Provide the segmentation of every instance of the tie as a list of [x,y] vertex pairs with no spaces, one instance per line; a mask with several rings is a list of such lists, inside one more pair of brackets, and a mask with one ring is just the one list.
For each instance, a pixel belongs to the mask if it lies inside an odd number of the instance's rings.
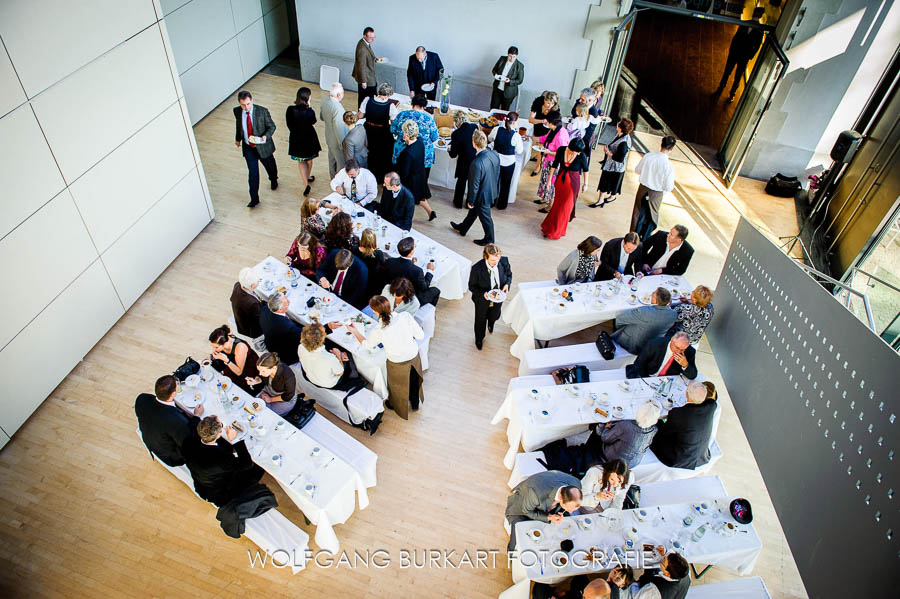
[[340,295],[342,283],[345,275],[345,271],[341,271],[338,275],[337,279],[334,286],[335,294]]
[[351,179],[351,181],[350,196],[353,201],[356,201],[357,197],[357,185],[355,177],[354,179]]
[[255,144],[249,143],[249,139],[253,134],[252,122],[251,119],[250,112],[247,112],[246,121],[246,126],[248,138],[248,143],[250,147],[255,147]]
[[658,376],[664,376],[666,375],[674,360],[674,355],[672,355],[661,370],[659,372]]

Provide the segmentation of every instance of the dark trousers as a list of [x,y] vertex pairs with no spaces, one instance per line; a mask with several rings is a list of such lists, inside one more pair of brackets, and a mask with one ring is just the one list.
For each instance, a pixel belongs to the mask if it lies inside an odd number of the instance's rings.
[[732,69],[735,68],[734,80],[730,91],[730,95],[735,95],[737,88],[738,88],[743,74],[746,70],[749,60],[736,57],[729,54],[723,74],[716,91],[718,94],[724,89]]
[[516,523],[524,521],[529,521],[528,517],[521,515],[507,515],[506,518],[510,526],[510,538],[507,550],[510,552],[515,550],[516,546]]
[[645,240],[655,231],[657,224],[653,220],[648,200],[646,197],[641,200],[641,205],[637,223],[634,231],[639,235],[641,240]]
[[456,179],[455,189],[454,194],[453,201],[455,208],[462,208],[464,203],[467,186],[468,177],[466,173]]
[[504,97],[503,91],[499,90],[494,86],[492,93],[490,107],[492,109],[509,110],[512,103],[515,99],[515,96],[508,100]]
[[273,154],[265,158],[260,157],[256,148],[252,147],[245,143],[242,143],[242,152],[247,164],[249,176],[248,178],[249,194],[252,202],[259,202],[259,171],[258,162],[262,163],[271,182],[276,182],[278,177],[277,165]]
[[470,209],[460,226],[459,232],[464,236],[477,219],[480,221],[484,232],[483,239],[490,243],[494,243],[494,228],[492,220],[490,207],[483,203]]
[[428,181],[430,177],[431,167],[424,168],[425,174],[424,195],[424,199],[429,200],[432,196],[429,185]]
[[515,161],[513,164],[506,166],[501,166],[500,171],[500,176],[499,197],[497,203],[497,208],[501,210],[505,209],[508,204],[508,198],[511,186],[511,182],[515,169]]
[[415,294],[420,303],[420,305],[429,304],[437,306],[440,295],[440,289],[436,287],[430,287]]
[[358,107],[360,106],[363,100],[367,97],[375,97],[376,93],[377,84],[373,85],[369,85],[364,89],[361,84],[358,84]]
[[500,317],[502,304],[490,302],[484,299],[483,295],[479,297],[473,296],[473,300],[475,307],[475,319],[474,324],[475,340],[480,343],[485,338],[486,332],[486,326],[489,325],[492,329],[494,324]]

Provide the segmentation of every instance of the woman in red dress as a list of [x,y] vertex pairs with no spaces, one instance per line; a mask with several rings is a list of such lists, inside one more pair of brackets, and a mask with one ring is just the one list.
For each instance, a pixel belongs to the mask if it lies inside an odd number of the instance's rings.
[[575,216],[575,208],[579,192],[584,189],[587,184],[589,163],[584,153],[585,146],[582,139],[578,138],[570,141],[567,146],[558,149],[550,169],[549,179],[553,182],[553,176],[556,172],[555,185],[555,195],[552,206],[541,225],[542,234],[546,239],[559,239],[565,236],[567,225]]

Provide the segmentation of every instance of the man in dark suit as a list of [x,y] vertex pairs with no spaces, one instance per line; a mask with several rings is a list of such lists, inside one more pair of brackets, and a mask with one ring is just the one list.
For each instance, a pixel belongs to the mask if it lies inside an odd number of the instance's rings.
[[594,280],[599,281],[609,280],[615,278],[620,278],[625,275],[634,275],[640,269],[642,250],[639,236],[634,232],[630,232],[623,237],[611,239],[605,244],[600,254],[600,263],[597,269]]
[[266,305],[261,306],[260,315],[260,325],[264,335],[265,344],[268,351],[277,353],[281,361],[286,364],[293,364],[299,362],[298,351],[302,331],[302,327],[290,319],[287,314],[289,306],[289,299],[282,293],[276,292],[270,296]]
[[671,409],[664,421],[660,421],[657,433],[651,444],[651,449],[659,460],[668,467],[694,469],[709,462],[710,457],[709,446],[717,405],[715,392],[711,392],[705,383],[693,382],[686,387],[687,403],[683,406]]
[[239,280],[235,283],[230,299],[237,330],[242,335],[255,339],[263,334],[259,323],[260,303],[253,290],[258,286],[259,278],[251,267],[243,267],[239,274]]
[[154,390],[156,395],[142,393],[136,399],[134,408],[143,441],[148,450],[157,458],[169,466],[176,467],[185,463],[182,453],[184,442],[193,435],[203,411],[203,405],[196,406],[193,419],[175,405],[176,379],[171,375],[165,375],[156,381]]
[[524,65],[517,60],[518,48],[510,45],[507,55],[499,57],[492,70],[494,81],[492,86],[491,109],[509,110],[518,95],[518,89],[524,80]]
[[486,326],[489,332],[493,334],[494,324],[500,316],[502,303],[491,301],[487,294],[492,290],[499,289],[508,294],[512,279],[512,274],[508,259],[502,256],[500,248],[494,244],[488,244],[484,249],[483,260],[475,263],[471,268],[468,285],[475,308],[475,343],[478,350],[482,349]]
[[614,325],[615,331],[611,336],[615,342],[627,351],[633,354],[638,354],[647,341],[667,333],[677,319],[677,312],[670,307],[671,295],[665,287],[658,287],[651,296],[651,305],[638,307],[621,313],[615,318]]
[[367,292],[368,272],[366,266],[347,249],[333,249],[316,271],[317,280],[322,287],[329,290],[342,299],[356,308],[362,310],[368,303],[369,298]]
[[473,134],[478,128],[477,124],[466,121],[466,115],[463,111],[459,110],[454,113],[454,124],[456,128],[452,133],[448,154],[450,158],[456,158],[455,174],[456,180],[453,202],[456,208],[462,208],[467,184],[470,166],[476,154],[475,148],[473,144]]
[[413,55],[409,56],[407,75],[410,97],[420,93],[424,94],[429,100],[435,100],[438,82],[444,69],[438,53],[427,51],[424,46],[419,46]]
[[511,491],[508,497],[506,511],[506,518],[510,526],[510,539],[507,551],[514,551],[516,547],[516,523],[523,521],[539,521],[557,524],[561,522],[564,515],[568,515],[581,506],[582,497],[580,480],[562,472],[550,470],[532,475],[521,482]]
[[415,209],[415,201],[411,191],[402,185],[400,175],[395,172],[390,172],[385,175],[382,196],[377,209],[379,215],[402,230],[408,231],[412,229],[412,222]]
[[413,237],[407,237],[400,240],[397,245],[397,250],[401,257],[387,259],[384,266],[387,281],[393,281],[400,277],[408,279],[413,285],[420,304],[430,304],[437,306],[441,290],[430,285],[433,278],[434,262],[429,261],[425,266],[426,271],[412,262],[415,249],[415,243]]
[[[248,182],[251,201],[247,205],[251,208],[259,204],[259,170],[258,163],[262,162],[270,181],[271,190],[275,190],[278,186],[278,177],[277,166],[274,156],[275,148],[273,136],[276,128],[269,111],[265,107],[253,104],[252,97],[249,91],[243,90],[238,93],[238,98],[240,106],[233,109],[236,122],[235,146],[240,146],[248,167],[249,175]],[[258,143],[253,142],[259,137]]]
[[694,252],[693,248],[686,240],[688,229],[682,225],[676,225],[667,233],[661,230],[654,233],[643,245],[643,271],[649,274],[683,275],[688,267]]
[[665,553],[665,547],[657,546],[655,550],[661,557],[659,569],[645,569],[643,574],[636,583],[640,586],[639,596],[643,595],[643,589],[648,586],[655,586],[661,599],[685,599],[691,586],[691,579],[689,573],[689,565],[683,556],[675,552]]
[[376,56],[371,44],[375,41],[375,33],[373,27],[365,27],[362,37],[358,42],[355,49],[355,59],[351,76],[358,84],[358,107],[365,98],[375,96],[377,87],[376,70],[376,63],[385,60]]
[[491,208],[496,202],[499,195],[499,182],[500,166],[499,157],[496,152],[487,149],[487,137],[481,130],[473,132],[473,146],[476,153],[469,170],[467,205],[469,211],[462,223],[450,223],[451,227],[459,233],[464,236],[477,218],[481,223],[484,233],[482,238],[474,241],[476,245],[484,246],[495,241],[493,224],[491,216]]
[[639,353],[634,363],[626,366],[626,377],[630,379],[659,376],[674,376],[682,374],[687,378],[692,380],[696,378],[698,373],[695,363],[695,349],[691,346],[688,335],[683,332],[678,332],[669,339],[665,337],[659,337],[648,342]]
[[201,421],[197,428],[198,435],[187,440],[183,448],[185,461],[194,481],[194,489],[200,497],[219,507],[234,499],[251,486],[259,482],[265,471],[253,462],[243,441],[231,444],[238,434],[230,427],[224,426],[217,416],[208,416]]

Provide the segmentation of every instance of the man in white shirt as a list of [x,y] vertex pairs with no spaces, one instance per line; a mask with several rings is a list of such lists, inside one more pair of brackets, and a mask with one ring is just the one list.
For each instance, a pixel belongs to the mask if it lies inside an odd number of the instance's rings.
[[690,263],[694,250],[686,240],[688,233],[687,227],[677,224],[670,229],[668,233],[661,230],[651,235],[644,244],[643,263],[642,270],[646,273],[657,275],[661,274],[674,275],[683,275]]
[[668,157],[676,143],[675,137],[667,136],[661,140],[661,147],[659,152],[651,152],[643,156],[635,168],[635,172],[639,175],[640,184],[635,198],[631,222],[631,230],[637,232],[642,239],[646,239],[656,228],[659,221],[659,210],[665,193],[670,192],[674,187],[674,168]]
[[687,595],[691,585],[688,562],[680,554],[673,552],[667,554],[663,546],[658,546],[654,549],[661,558],[659,569],[645,569],[643,574],[637,582],[640,590],[634,595],[635,599],[684,599]]
[[350,199],[356,204],[364,207],[374,200],[377,194],[377,183],[373,174],[367,169],[361,167],[355,159],[348,159],[345,164],[344,168],[338,172],[332,180],[330,185],[332,190]]

